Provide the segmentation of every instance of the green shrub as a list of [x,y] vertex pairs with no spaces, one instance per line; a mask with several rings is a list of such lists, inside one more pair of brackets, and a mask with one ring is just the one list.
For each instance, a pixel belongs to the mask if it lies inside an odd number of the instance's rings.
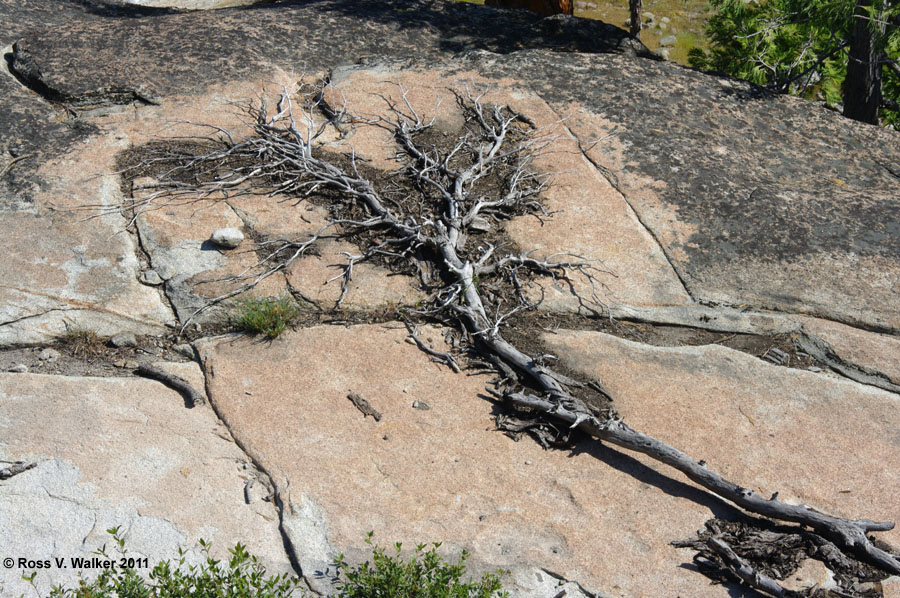
[[[231,557],[226,565],[209,557],[209,544],[200,539],[200,545],[206,558],[205,565],[185,567],[184,551],[180,551],[178,566],[172,567],[168,561],[159,562],[149,574],[149,580],[145,580],[132,568],[117,568],[103,569],[95,581],[80,580],[78,587],[66,589],[57,587],[52,590],[49,598],[286,598],[303,594],[296,591],[300,586],[300,579],[282,575],[267,576],[265,567],[239,543],[230,551]],[[124,540],[116,528],[108,530],[117,543],[121,554],[125,555]],[[104,547],[95,552],[108,559]]]
[[401,543],[395,543],[395,556],[388,555],[385,550],[372,542],[372,532],[365,541],[372,547],[373,553],[372,563],[367,562],[358,567],[351,567],[339,555],[337,562],[339,576],[340,598],[478,598],[505,597],[509,594],[503,591],[498,575],[504,573],[500,571],[495,574],[485,573],[478,582],[464,582],[465,562],[469,555],[465,550],[456,565],[445,562],[437,553],[440,543],[436,543],[426,552],[424,544],[417,545],[414,554],[407,560],[401,557]]
[[299,316],[299,310],[295,302],[289,297],[284,296],[279,298],[269,297],[248,299],[238,303],[236,311],[233,317],[233,324],[240,330],[254,334],[260,334],[272,339],[276,338],[290,326]]
[[[199,543],[205,557],[205,564],[185,567],[185,553],[179,549],[179,561],[174,567],[166,560],[155,565],[147,579],[142,578],[135,569],[118,567],[102,570],[94,581],[80,580],[76,588],[54,587],[49,598],[299,598],[309,596],[302,588],[299,578],[282,575],[267,576],[265,567],[239,543],[231,551],[231,558],[226,564],[209,557],[210,544],[200,539]],[[486,573],[477,581],[465,581],[467,553],[463,552],[456,564],[447,563],[435,552],[441,544],[435,542],[427,552],[424,545],[418,545],[410,559],[401,558],[401,543],[395,543],[395,556],[388,555],[384,549],[373,544],[371,531],[365,542],[372,547],[372,561],[353,568],[340,555],[337,560],[338,598],[505,598],[510,595],[503,590],[498,576],[504,572]],[[116,543],[119,558],[127,553],[124,539],[117,528],[108,529]],[[108,559],[105,545],[94,553]],[[33,581],[35,572],[25,578]]]

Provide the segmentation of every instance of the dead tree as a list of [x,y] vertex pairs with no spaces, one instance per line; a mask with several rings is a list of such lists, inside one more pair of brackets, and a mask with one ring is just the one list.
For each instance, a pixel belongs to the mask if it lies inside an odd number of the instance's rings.
[[[327,106],[322,93],[306,93],[303,109],[294,106],[295,96],[285,91],[273,108],[262,101],[249,108],[255,136],[237,141],[221,129],[218,136],[197,142],[203,152],[169,155],[157,191],[125,207],[132,214],[192,198],[244,192],[288,194],[321,199],[323,190],[332,190],[332,221],[321,230],[301,238],[258,241],[259,261],[255,271],[244,274],[244,285],[223,299],[280,270],[310,250],[326,229],[352,235],[361,245],[360,254],[350,256],[339,279],[345,291],[355,264],[378,259],[411,272],[430,295],[424,305],[407,311],[409,318],[430,318],[456,326],[473,350],[500,373],[490,392],[516,408],[581,431],[601,441],[644,454],[678,470],[703,488],[751,513],[804,526],[847,553],[890,573],[900,574],[900,559],[874,545],[867,533],[892,529],[893,523],[838,518],[809,507],[761,497],[748,488],[729,481],[677,449],[627,426],[611,409],[589,405],[570,389],[590,387],[599,398],[609,398],[596,382],[584,384],[553,371],[537,356],[528,355],[504,338],[503,328],[515,313],[537,307],[526,291],[528,280],[537,275],[571,282],[579,277],[592,292],[586,299],[600,306],[601,270],[592,262],[572,253],[544,256],[513,250],[509,244],[488,241],[483,232],[514,216],[528,213],[547,216],[539,199],[549,180],[532,169],[533,158],[553,140],[527,117],[504,106],[488,106],[481,97],[464,91],[456,97],[466,119],[465,129],[455,138],[432,134],[435,120],[422,118],[400,88],[398,100],[387,99],[390,116],[371,120],[347,118],[340,106]],[[329,154],[316,141],[332,122],[360,122],[388,130],[396,141],[402,163],[388,187],[375,183],[376,175],[353,154]],[[762,591],[775,587],[740,559],[734,559],[720,540],[711,544],[742,580],[755,580]],[[410,336],[422,349],[459,371],[456,358],[425,346],[409,324]],[[329,122],[315,125],[319,113],[329,115]],[[540,422],[519,427],[541,428]]]
[[630,34],[637,39],[640,39],[642,27],[642,0],[629,0],[630,28]]

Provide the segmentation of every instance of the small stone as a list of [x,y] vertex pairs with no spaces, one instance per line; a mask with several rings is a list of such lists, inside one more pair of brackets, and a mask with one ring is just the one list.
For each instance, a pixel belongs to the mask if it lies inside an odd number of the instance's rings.
[[173,349],[180,354],[186,357],[190,358],[194,358],[194,351],[192,345],[185,343],[173,345]]
[[177,274],[175,267],[169,264],[162,264],[155,267],[154,270],[163,281],[169,280]]
[[670,58],[670,49],[668,48],[660,48],[657,52],[658,55],[665,60],[669,60]]
[[146,285],[153,286],[157,286],[165,282],[155,270],[147,270],[142,273],[141,278],[141,283]]
[[46,348],[41,351],[39,355],[40,360],[52,363],[59,359],[60,355],[59,351],[50,348]]
[[670,23],[670,18],[666,16],[664,16],[660,18],[661,22],[666,24]]
[[8,372],[13,373],[28,373],[28,366],[24,364],[16,364],[8,369]]
[[243,233],[239,229],[232,227],[220,229],[214,232],[210,238],[212,242],[221,247],[228,248],[237,248],[244,239]]
[[431,408],[428,404],[423,401],[422,401],[417,400],[412,403],[412,407],[416,409],[423,410],[430,410]]
[[129,363],[124,360],[118,360],[113,363],[114,366],[118,368],[126,368],[128,364]]
[[110,339],[110,344],[114,347],[120,348],[125,347],[136,347],[138,343],[134,334],[130,333],[121,333],[114,336]]
[[532,461],[531,460],[527,460],[523,463],[525,463],[525,465],[531,465],[532,463]]
[[669,36],[663,37],[660,41],[660,45],[665,46],[673,46],[676,44],[677,40],[676,36],[672,35],[667,35]]
[[383,440],[386,440],[384,441],[390,440],[390,434],[384,434],[383,436]]

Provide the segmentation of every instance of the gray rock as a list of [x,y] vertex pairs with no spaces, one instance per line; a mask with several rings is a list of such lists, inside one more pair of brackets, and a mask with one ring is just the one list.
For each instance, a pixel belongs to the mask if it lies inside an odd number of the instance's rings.
[[42,361],[50,362],[51,363],[57,361],[61,355],[59,351],[50,348],[46,348],[41,351],[38,358]]
[[677,39],[675,35],[670,35],[663,37],[660,41],[660,45],[665,46],[673,46],[677,43]]
[[121,333],[114,336],[110,339],[110,343],[115,347],[119,348],[124,347],[136,347],[138,343],[135,335],[131,333]]
[[244,235],[239,229],[231,227],[220,229],[214,232],[210,238],[212,242],[221,247],[228,248],[237,248],[244,239]]
[[194,351],[192,345],[185,343],[174,345],[174,350],[183,355],[189,358],[194,358]]
[[142,273],[141,278],[141,282],[146,285],[152,286],[156,286],[161,285],[164,281],[162,277],[154,270],[147,270]]
[[429,410],[431,409],[430,405],[423,401],[417,400],[412,403],[412,407],[419,410]]
[[168,280],[175,276],[177,272],[176,268],[170,264],[164,263],[155,267],[154,270],[163,281]]
[[13,373],[28,373],[28,366],[24,364],[16,364],[8,369],[8,372]]

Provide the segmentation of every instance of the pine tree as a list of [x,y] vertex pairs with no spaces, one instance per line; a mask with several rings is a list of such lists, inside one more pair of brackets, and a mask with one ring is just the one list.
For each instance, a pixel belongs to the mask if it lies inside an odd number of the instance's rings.
[[900,128],[897,100],[900,89],[900,4],[895,0],[709,0],[714,12],[706,28],[711,42],[709,52],[694,48],[689,57],[692,66],[719,71],[760,84],[781,93],[791,93],[813,99],[823,99],[832,107],[842,107],[844,115],[857,120],[877,124],[881,115],[884,121]]

